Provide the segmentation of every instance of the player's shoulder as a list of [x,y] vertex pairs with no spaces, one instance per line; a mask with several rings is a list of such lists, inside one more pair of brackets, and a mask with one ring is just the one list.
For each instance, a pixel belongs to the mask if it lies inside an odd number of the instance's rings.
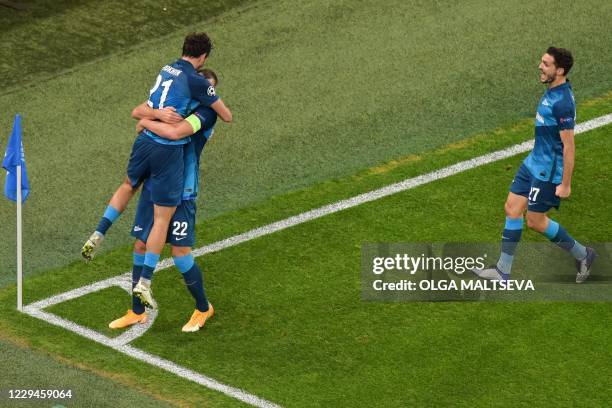
[[561,114],[566,114],[570,112],[574,112],[576,108],[575,100],[573,95],[570,91],[564,90],[554,104],[554,112]]
[[209,96],[215,96],[215,90],[208,80],[208,79],[201,75],[196,72],[187,74],[187,79],[190,87],[203,90],[206,90]]
[[575,100],[573,90],[569,82],[567,82],[556,89],[555,96],[556,96],[555,101],[555,105],[566,106],[570,106],[575,105]]

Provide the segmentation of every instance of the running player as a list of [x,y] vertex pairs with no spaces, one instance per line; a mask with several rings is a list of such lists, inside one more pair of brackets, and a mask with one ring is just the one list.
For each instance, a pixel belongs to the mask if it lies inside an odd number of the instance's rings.
[[506,220],[502,236],[502,250],[497,264],[487,269],[473,271],[480,277],[493,280],[506,280],[510,278],[512,264],[516,246],[520,240],[523,226],[523,215],[526,210],[528,227],[544,235],[555,244],[567,251],[575,258],[577,270],[576,282],[580,283],[588,278],[596,254],[594,250],[586,247],[571,237],[563,227],[546,215],[551,208],[559,208],[561,199],[569,197],[575,158],[574,132],[576,107],[572,89],[567,76],[573,65],[573,58],[571,52],[562,48],[550,47],[542,57],[539,65],[540,81],[548,86],[538,105],[535,122],[535,146],[519,169],[511,185],[505,206]]

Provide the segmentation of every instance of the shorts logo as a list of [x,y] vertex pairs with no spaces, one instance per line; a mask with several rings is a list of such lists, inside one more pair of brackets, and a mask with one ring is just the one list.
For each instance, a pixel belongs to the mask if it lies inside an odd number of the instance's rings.
[[139,226],[134,226],[134,227],[133,231],[135,232],[139,232],[143,230],[143,228]]
[[215,88],[213,86],[209,86],[207,90],[208,97],[209,96],[215,96],[216,94]]

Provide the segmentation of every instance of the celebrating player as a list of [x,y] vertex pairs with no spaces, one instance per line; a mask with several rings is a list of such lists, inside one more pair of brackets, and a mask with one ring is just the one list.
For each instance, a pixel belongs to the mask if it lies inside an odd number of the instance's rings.
[[[139,127],[144,127],[164,137],[175,139],[191,135],[192,142],[185,145],[184,160],[184,184],[182,201],[173,216],[166,241],[172,245],[172,254],[175,264],[181,273],[188,289],[195,300],[195,310],[190,319],[182,328],[182,332],[193,332],[199,330],[214,313],[214,309],[206,298],[201,271],[194,259],[191,250],[195,242],[195,222],[196,206],[195,201],[199,188],[199,171],[200,157],[206,143],[211,137],[217,118],[215,111],[207,107],[199,107],[187,119],[175,124],[170,124],[144,119],[139,122]],[[132,235],[136,238],[133,257],[132,286],[134,290],[132,298],[132,308],[122,317],[108,324],[110,328],[124,328],[137,323],[144,323],[147,319],[146,306],[155,306],[151,291],[140,293],[135,289],[139,281],[144,261],[146,242],[153,224],[153,204],[150,191],[150,181],[146,180],[139,200]],[[219,82],[216,74],[210,70],[203,70],[202,73],[214,87]],[[142,107],[136,114],[147,117],[149,107]]]
[[506,220],[502,236],[502,249],[498,263],[490,268],[473,271],[480,277],[493,280],[509,280],[515,250],[521,236],[523,225],[523,214],[527,211],[527,227],[543,234],[551,241],[570,253],[576,260],[577,273],[576,283],[584,282],[588,277],[597,252],[592,249],[584,246],[569,235],[563,227],[546,215],[552,207],[559,209],[560,199],[569,197],[575,158],[574,132],[575,120],[575,102],[571,85],[567,76],[573,64],[573,58],[571,52],[562,48],[550,47],[542,57],[539,65],[540,81],[548,86],[538,105],[535,122],[535,146],[519,169],[511,185],[505,206]]
[[[114,194],[97,228],[84,245],[81,252],[85,260],[91,260],[103,241],[104,235],[113,223],[124,210],[136,190],[146,177],[150,179],[150,192],[154,207],[154,222],[148,237],[141,279],[143,290],[147,290],[165,241],[170,220],[181,201],[183,182],[183,146],[191,141],[189,137],[174,139],[167,139],[146,128],[138,136],[134,143],[128,166],[128,177]],[[183,46],[182,57],[174,63],[163,67],[151,91],[147,105],[153,109],[149,112],[149,119],[161,119],[173,123],[178,122],[197,106],[211,106],[223,121],[232,121],[231,113],[215,93],[214,87],[202,76],[195,72],[206,62],[213,45],[206,33],[194,33],[186,37]]]

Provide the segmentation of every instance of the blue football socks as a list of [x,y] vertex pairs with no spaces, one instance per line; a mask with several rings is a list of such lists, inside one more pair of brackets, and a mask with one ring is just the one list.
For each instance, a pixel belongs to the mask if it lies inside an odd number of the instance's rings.
[[96,229],[96,231],[103,235],[105,235],[108,230],[116,220],[122,213],[110,205],[108,205]]
[[500,257],[497,263],[497,268],[505,275],[509,275],[511,271],[514,254],[517,246],[521,238],[523,225],[523,218],[514,218],[506,217],[505,227],[502,234],[502,248]]
[[141,278],[146,280],[150,283],[155,269],[160,257],[160,254],[154,254],[146,251],[144,259],[144,264],[142,268]]
[[202,273],[198,266],[194,261],[193,254],[180,257],[173,257],[175,264],[181,273],[188,289],[196,302],[196,308],[201,312],[206,312],[209,308],[208,301],[206,297],[204,289]]
[[[132,289],[135,287],[139,280],[141,275],[142,269],[144,263],[145,255],[134,252],[133,255],[132,283]],[[132,295],[132,309],[134,313],[139,314],[144,314],[145,308],[138,297]]]
[[554,220],[549,220],[546,230],[543,233],[549,240],[570,253],[575,259],[580,260],[586,258],[587,252],[585,247],[570,236],[567,231]]

